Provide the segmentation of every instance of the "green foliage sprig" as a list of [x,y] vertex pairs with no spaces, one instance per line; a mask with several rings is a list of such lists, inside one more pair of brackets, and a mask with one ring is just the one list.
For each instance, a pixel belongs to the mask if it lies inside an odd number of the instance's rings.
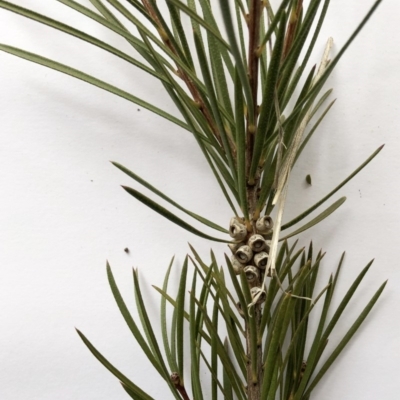
[[[290,221],[282,223],[283,213],[290,174],[301,153],[334,103],[324,85],[339,61],[381,2],[377,0],[333,60],[328,54],[333,41],[328,41],[320,66],[308,66],[329,7],[330,0],[310,0],[307,6],[300,0],[283,0],[275,10],[268,0],[164,0],[90,0],[93,10],[73,0],[58,1],[124,38],[133,49],[130,55],[97,38],[66,24],[12,3],[0,0],[0,7],[65,33],[115,55],[159,80],[181,114],[179,118],[119,88],[77,69],[18,48],[0,44],[1,50],[77,78],[147,109],[193,135],[235,217],[228,231],[218,223],[185,208],[127,168],[115,162],[115,166],[158,197],[220,236],[211,235],[196,228],[135,188],[123,187],[129,194],[172,222],[201,238],[221,242],[229,242],[236,256],[238,243],[246,246],[255,234],[266,240],[266,265],[257,263],[249,255],[249,265],[244,269],[235,257],[226,259],[225,268],[219,266],[213,253],[209,263],[204,262],[194,249],[184,262],[177,293],[171,294],[168,289],[172,261],[168,268],[162,288],[154,288],[161,296],[160,310],[162,345],[158,342],[142,296],[138,273],[133,271],[136,304],[140,319],[140,326],[131,315],[119,291],[109,264],[107,270],[110,287],[122,315],[137,342],[157,372],[167,384],[176,399],[306,400],[365,319],[385,287],[383,283],[342,338],[324,359],[328,339],[372,263],[363,269],[334,311],[332,303],[343,261],[342,257],[336,271],[318,294],[315,289],[323,253],[314,254],[313,247],[297,249],[297,242],[290,246],[286,240],[310,228],[330,215],[345,202],[345,197],[339,198],[306,222],[302,221],[319,208],[360,171],[380,152],[382,146],[323,198]],[[82,333],[77,332],[96,358],[119,379],[127,394],[133,399],[146,400],[153,398],[113,366]],[[258,220],[275,215],[274,228],[265,233],[257,227]],[[208,385],[200,377],[201,368],[208,369],[210,394],[204,388]],[[238,239],[231,228],[243,224],[244,236]],[[316,332],[309,331],[309,319],[314,316],[318,322]],[[323,302],[320,314],[315,316],[314,308],[319,301]],[[223,25],[217,19],[216,8],[222,13]],[[185,352],[185,340],[189,343],[189,356]],[[172,312],[172,321],[167,321],[168,309]],[[280,232],[293,227],[293,231],[284,235]],[[194,269],[193,275],[188,274],[189,266]],[[186,327],[190,333],[187,339],[184,334]],[[129,21],[129,27],[124,25],[122,19]],[[185,299],[190,305],[185,310]]]

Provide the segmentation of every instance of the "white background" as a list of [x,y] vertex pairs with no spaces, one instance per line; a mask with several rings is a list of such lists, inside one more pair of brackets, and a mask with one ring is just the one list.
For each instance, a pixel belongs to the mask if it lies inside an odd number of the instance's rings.
[[[119,184],[137,185],[108,162],[115,160],[130,168],[188,208],[226,226],[231,215],[193,139],[189,134],[138,106],[69,77],[0,52],[0,189],[0,399],[5,400],[80,400],[127,399],[117,380],[97,362],[85,347],[74,330],[75,325],[119,368],[158,400],[172,399],[165,384],[159,380],[138,348],[117,309],[108,286],[105,270],[105,259],[110,262],[122,291],[135,314],[131,274],[131,266],[139,267],[144,291],[156,320],[159,297],[151,288],[151,284],[160,285],[171,256],[176,255],[175,269],[171,277],[176,278],[190,241],[207,260],[210,245],[221,256],[226,247],[207,242],[171,224],[132,198],[120,188]],[[375,262],[330,341],[333,345],[383,280],[390,279],[386,290],[360,331],[315,392],[314,398],[320,400],[339,399],[388,400],[397,399],[400,388],[398,369],[400,358],[399,286],[400,172],[399,108],[400,64],[398,22],[399,2],[386,0],[339,64],[328,84],[338,100],[294,170],[285,219],[289,220],[328,192],[384,142],[386,147],[367,168],[332,199],[347,195],[347,201],[333,216],[301,237],[301,245],[306,245],[312,237],[315,248],[328,251],[323,266],[325,280],[334,269],[343,250],[347,251],[345,267],[341,277],[339,291],[343,294],[362,267],[375,256]],[[78,40],[0,9],[0,42],[21,47],[79,68],[175,113],[173,108],[159,84],[125,62]],[[328,35],[334,36],[336,53],[373,1],[336,1],[332,2],[325,26],[312,61],[318,62]],[[119,38],[56,1],[14,1],[69,23],[127,51],[129,46]],[[310,172],[314,185],[308,188],[303,179]]]

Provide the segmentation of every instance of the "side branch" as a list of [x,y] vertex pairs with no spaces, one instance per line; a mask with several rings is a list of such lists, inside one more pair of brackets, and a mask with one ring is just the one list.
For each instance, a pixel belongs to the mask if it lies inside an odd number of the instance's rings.
[[190,400],[185,388],[182,384],[181,386],[181,381],[179,376],[178,373],[175,372],[171,374],[171,381],[184,400]]
[[[261,0],[251,0],[249,17],[248,20],[249,33],[248,70],[251,92],[252,90],[252,99],[254,106],[254,113],[253,118],[247,118],[246,149],[246,175],[248,178],[253,156],[254,140],[257,127],[258,109],[257,105],[258,89],[259,84],[258,80],[259,62],[258,50],[260,38],[260,21],[263,6]],[[248,184],[248,200],[249,214],[253,216],[256,199],[257,182],[250,186]],[[249,120],[254,120],[254,125],[250,125]]]
[[[205,117],[206,121],[221,147],[222,147],[222,142],[220,133],[217,128],[214,119],[203,98],[196,86],[191,79],[179,65],[177,67],[177,74],[185,83],[188,89],[192,96],[194,101],[198,106],[200,111],[203,115]],[[179,56],[177,50],[165,32],[161,22],[158,17],[152,6],[148,0],[141,0],[144,6],[156,25],[159,32],[161,38],[164,43],[174,54],[174,55]],[[235,148],[232,142],[230,141],[231,150],[234,154]]]

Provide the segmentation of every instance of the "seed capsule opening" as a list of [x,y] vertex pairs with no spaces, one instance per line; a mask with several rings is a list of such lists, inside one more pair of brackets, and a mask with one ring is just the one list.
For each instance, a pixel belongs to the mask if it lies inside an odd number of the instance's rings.
[[250,283],[255,282],[258,280],[259,276],[259,272],[257,268],[253,266],[246,266],[244,270],[247,280]]
[[248,244],[253,251],[256,252],[261,252],[266,247],[266,243],[265,240],[262,235],[258,234],[254,234],[256,235],[252,235],[249,239]]
[[256,254],[254,258],[254,261],[257,267],[261,269],[265,269],[267,265],[268,261],[268,257],[269,257],[268,253],[264,252],[259,252],[261,253]]
[[251,249],[248,245],[243,245],[245,246],[242,246],[237,250],[235,254],[239,261],[245,264],[246,264],[252,259],[253,255],[253,253]]
[[265,302],[266,298],[266,293],[259,287],[254,287],[252,288],[251,289],[251,293],[253,301],[256,300],[256,303],[259,304]]
[[264,216],[259,218],[256,222],[256,228],[259,233],[266,234],[271,232],[273,228],[273,222],[272,218],[268,215],[266,215]]

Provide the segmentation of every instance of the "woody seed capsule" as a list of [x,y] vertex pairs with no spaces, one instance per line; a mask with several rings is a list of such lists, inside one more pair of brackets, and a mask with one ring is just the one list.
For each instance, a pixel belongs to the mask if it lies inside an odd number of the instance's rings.
[[235,255],[239,262],[243,264],[247,264],[252,258],[253,256],[253,252],[251,248],[247,245],[243,245],[245,246],[241,246],[236,252]]
[[249,238],[248,243],[249,247],[255,252],[258,252],[263,251],[266,245],[265,240],[263,236],[259,234],[254,234],[256,235],[253,235]]
[[251,266],[247,266],[244,268],[244,272],[249,283],[255,282],[258,280],[259,276],[259,271],[256,267],[249,265]]
[[263,269],[265,269],[267,265],[268,261],[268,252],[267,254],[264,250],[263,252],[257,253],[254,257],[254,262],[258,268]]

